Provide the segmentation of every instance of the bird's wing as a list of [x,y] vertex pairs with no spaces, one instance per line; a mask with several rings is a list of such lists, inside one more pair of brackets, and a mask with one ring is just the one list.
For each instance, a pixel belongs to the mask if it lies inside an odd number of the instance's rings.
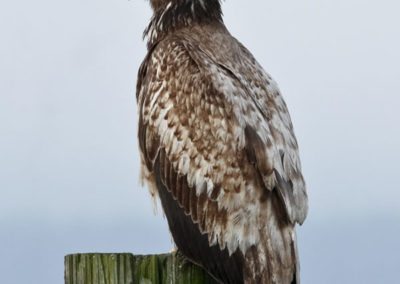
[[[287,183],[288,188],[281,190],[285,203],[285,190],[292,190],[286,176],[275,174],[281,171],[286,158],[280,156],[273,139],[272,132],[260,109],[263,105],[248,97],[248,89],[232,75],[230,70],[218,64],[193,46],[184,45],[178,41],[170,40],[160,43],[144,62],[140,71],[138,85],[139,121],[139,140],[143,163],[147,171],[152,172],[156,166],[161,167],[161,179],[173,197],[198,226],[202,232],[207,233],[211,245],[218,243],[222,249],[226,247],[231,254],[239,247],[244,252],[260,240],[260,233],[268,214],[264,201],[270,197],[272,190],[267,190],[282,179],[282,184]],[[182,177],[186,178],[186,186],[182,186]]]
[[[186,45],[190,53],[200,64],[209,61],[206,70],[214,83],[216,89],[224,95],[224,99],[233,107],[233,112],[238,122],[235,131],[237,140],[245,143],[244,147],[251,161],[262,178],[265,187],[270,190],[276,190],[285,207],[288,219],[293,223],[303,223],[306,217],[308,209],[308,200],[305,183],[302,174],[297,142],[288,109],[276,83],[264,70],[248,50],[239,42],[228,34],[223,33],[217,42],[223,52],[214,52],[219,49],[212,42],[202,45]],[[185,38],[190,38],[191,34],[186,34]],[[244,146],[239,142],[239,149]]]
[[[236,64],[235,61],[230,60],[222,61],[226,68],[230,70],[232,74],[241,74],[234,77],[241,83],[243,89],[247,91],[246,95],[252,102],[256,111],[257,119],[248,119],[245,132],[247,145],[245,146],[256,154],[256,161],[257,169],[262,176],[266,187],[277,190],[285,206],[288,217],[292,224],[296,222],[302,224],[307,216],[308,208],[308,200],[305,183],[302,174],[297,141],[294,132],[292,121],[286,104],[275,81],[264,70],[248,50],[239,42],[235,40],[242,55],[240,64]],[[265,168],[265,161],[269,161],[269,165]]]

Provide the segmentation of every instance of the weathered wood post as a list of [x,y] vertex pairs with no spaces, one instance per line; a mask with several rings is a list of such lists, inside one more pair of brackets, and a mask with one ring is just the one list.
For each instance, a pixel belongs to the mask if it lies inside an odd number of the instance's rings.
[[159,255],[137,256],[128,253],[114,254],[108,254],[95,253],[91,254],[74,254],[65,256],[65,284],[168,284],[217,284],[208,274],[199,267],[189,262],[182,256],[178,253],[165,254]]

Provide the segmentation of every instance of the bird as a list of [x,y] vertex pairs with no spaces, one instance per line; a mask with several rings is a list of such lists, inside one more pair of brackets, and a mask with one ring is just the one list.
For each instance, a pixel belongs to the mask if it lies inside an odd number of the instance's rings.
[[296,237],[296,225],[304,223],[308,210],[308,200],[305,182],[302,172],[298,146],[288,109],[277,84],[258,62],[247,48],[231,35],[224,23],[220,0],[149,0],[153,14],[143,36],[147,41],[147,53],[138,71],[136,96],[138,109],[138,141],[141,160],[141,177],[148,187],[151,195],[160,200],[174,242],[178,250],[190,261],[202,267],[219,283],[235,284],[270,283],[285,284],[300,283],[299,258]]

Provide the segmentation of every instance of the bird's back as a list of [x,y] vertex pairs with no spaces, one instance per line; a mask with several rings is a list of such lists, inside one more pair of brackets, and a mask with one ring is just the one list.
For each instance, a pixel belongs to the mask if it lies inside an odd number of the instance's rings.
[[298,261],[295,231],[295,223],[303,223],[307,210],[307,198],[292,124],[286,106],[274,81],[263,70],[250,53],[235,39],[231,36],[222,23],[211,23],[182,28],[171,33],[151,47],[139,73],[138,87],[139,119],[139,138],[145,177],[159,196],[177,247],[192,261],[202,266],[223,283],[296,283],[298,279]]

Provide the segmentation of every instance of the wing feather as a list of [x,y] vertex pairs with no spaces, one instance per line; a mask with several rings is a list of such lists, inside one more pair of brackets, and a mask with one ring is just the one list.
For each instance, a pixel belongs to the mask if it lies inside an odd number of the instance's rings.
[[[297,222],[302,224],[306,217],[308,209],[308,200],[305,183],[302,175],[297,143],[288,109],[276,83],[263,69],[248,50],[237,40],[232,41],[229,34],[221,34],[221,38],[215,38],[203,45],[197,46],[187,45],[188,49],[192,50],[192,54],[202,54],[206,56],[217,71],[218,76],[214,76],[215,85],[225,96],[225,100],[230,101],[236,115],[239,119],[239,131],[234,131],[239,145],[245,144],[243,148],[250,154],[249,160],[254,162],[254,157],[258,157],[255,165],[262,178],[265,187],[270,190],[276,189],[285,206],[288,218],[293,223]],[[195,33],[185,33],[184,38],[191,38],[193,43],[199,41]],[[230,50],[233,52],[226,52],[214,53],[217,49]],[[229,42],[230,46],[223,46],[224,42]],[[280,175],[279,181],[275,173]],[[195,49],[202,50],[196,53]],[[232,60],[236,56],[237,60]]]
[[[232,75],[240,72],[232,66],[223,66],[207,52],[180,40],[171,40],[162,41],[159,48],[155,48],[142,69],[141,84],[138,89],[139,113],[139,143],[145,159],[145,166],[151,173],[154,169],[154,163],[158,160],[162,175],[161,179],[172,196],[199,227],[200,231],[208,234],[210,244],[218,243],[221,249],[228,248],[231,255],[240,247],[243,252],[260,240],[260,221],[263,214],[265,190],[278,189],[291,221],[302,221],[302,216],[294,218],[292,211],[297,211],[296,202],[301,203],[303,197],[293,198],[293,187],[287,186],[292,182],[302,182],[302,177],[295,161],[294,166],[288,161],[289,167],[282,162],[279,150],[283,150],[287,159],[297,155],[297,148],[292,151],[290,147],[297,146],[293,133],[280,133],[274,135],[275,126],[270,119],[274,115],[268,113],[267,102],[255,94],[248,95],[254,89],[242,82],[248,80]],[[297,180],[292,181],[283,168],[290,168],[287,172],[297,173]],[[289,146],[285,144],[285,135],[289,135]],[[276,172],[280,174],[279,178],[275,177]]]

